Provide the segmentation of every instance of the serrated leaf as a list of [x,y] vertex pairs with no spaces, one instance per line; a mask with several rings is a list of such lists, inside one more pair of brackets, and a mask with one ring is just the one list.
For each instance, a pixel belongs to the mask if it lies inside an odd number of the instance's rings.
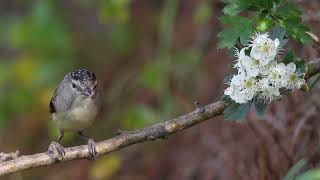
[[281,17],[299,17],[301,15],[301,11],[298,6],[294,5],[293,3],[289,1],[289,2],[284,4],[283,6],[279,7],[277,12],[276,14]]
[[234,46],[236,43],[239,37],[239,34],[235,33],[233,29],[227,29],[219,33],[218,34],[219,39],[220,37],[220,41],[218,43],[218,48],[230,48],[234,47]]
[[229,15],[236,15],[240,13],[241,12],[246,9],[246,7],[242,7],[237,3],[233,3],[226,5],[223,9],[223,13]]
[[285,27],[288,29],[288,33],[296,40],[300,42],[305,44],[310,43],[312,39],[311,38],[309,34],[306,33],[309,31],[310,31],[310,29],[300,21],[300,22],[293,21],[289,20],[288,20],[284,22]]
[[248,43],[250,39],[250,37],[253,33],[253,31],[254,33],[253,28],[250,28],[246,29],[241,33],[240,38],[240,43],[244,46],[246,46]]
[[226,29],[218,34],[218,36],[220,39],[218,46],[220,48],[231,48],[235,45],[239,38],[243,39],[242,40],[242,41],[246,41],[253,31],[252,24],[252,19],[247,18],[239,16],[221,16],[220,21],[224,24],[230,25],[230,28]]
[[255,102],[254,105],[255,103],[255,107],[257,116],[261,116],[260,117],[264,115],[266,111],[267,107],[268,104],[261,102]]
[[244,119],[246,115],[247,112],[249,111],[251,103],[241,104],[236,103],[232,103],[224,110],[223,115],[224,113],[224,118],[225,120],[229,120],[233,121],[234,120],[239,121]]
[[311,42],[311,37],[307,33],[309,30],[308,26],[305,25],[302,21],[301,14],[301,10],[295,5],[291,2],[289,0],[289,2],[278,8],[278,10],[275,14],[278,18],[280,25],[286,28],[289,35],[295,39],[296,40],[302,43],[307,43]]

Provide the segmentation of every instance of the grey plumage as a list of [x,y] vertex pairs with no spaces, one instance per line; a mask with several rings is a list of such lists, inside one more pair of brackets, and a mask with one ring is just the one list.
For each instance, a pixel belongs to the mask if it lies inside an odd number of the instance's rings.
[[[82,131],[90,126],[102,113],[103,106],[101,92],[97,85],[97,82],[95,74],[87,70],[83,69],[80,69],[66,74],[64,78],[58,87],[54,92],[51,100],[49,106],[50,112],[53,120],[60,132],[58,142],[60,142],[63,137],[65,131],[71,131],[76,132],[82,137],[88,140],[89,151],[94,157],[96,153],[95,145],[93,140],[86,137],[82,134]],[[63,147],[58,143],[53,142],[49,148],[49,152],[57,151],[61,158],[62,159],[64,152]]]
[[[74,124],[75,128],[63,126],[69,121],[73,121],[75,123],[80,123],[84,121],[91,121],[82,125],[85,126],[90,126],[92,121],[94,121],[102,111],[102,99],[100,90],[96,87],[97,85],[96,79],[94,74],[86,70],[80,69],[67,74],[62,81],[59,86],[55,91],[49,105],[52,118],[55,122],[60,130],[80,131],[84,128],[78,127],[77,129],[77,124]],[[87,91],[91,91],[88,93],[95,93],[88,95],[83,94]],[[84,115],[86,117],[79,117]],[[68,124],[67,124],[67,126],[73,126]]]

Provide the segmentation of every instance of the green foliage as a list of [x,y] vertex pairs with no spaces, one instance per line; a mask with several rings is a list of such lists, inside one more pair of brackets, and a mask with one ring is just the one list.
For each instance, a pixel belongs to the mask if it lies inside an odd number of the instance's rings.
[[254,105],[255,103],[255,108],[257,116],[263,116],[265,114],[267,107],[268,104],[267,104],[263,102],[255,102]]
[[310,170],[298,176],[295,180],[316,180],[320,179],[320,169],[312,169],[314,170]]
[[289,2],[279,7],[274,14],[275,20],[277,20],[280,24],[282,26],[286,29],[290,36],[294,38],[296,40],[302,43],[308,43],[311,41],[311,37],[305,32],[308,32],[309,30],[308,26],[307,26],[302,22],[301,13],[300,9],[296,6],[290,1]]
[[257,20],[256,23],[256,30],[261,31],[259,32],[263,32],[267,31],[273,27],[274,23],[274,21],[270,18],[261,18]]
[[272,30],[271,31],[269,35],[270,38],[274,40],[275,39],[277,38],[280,42],[280,47],[284,47],[288,41],[288,40],[290,40],[285,37],[286,31],[286,29],[281,27],[277,22],[276,24]]
[[296,68],[298,72],[302,73],[306,73],[308,69],[308,67],[303,59],[297,58],[296,58],[294,62],[296,64]]
[[217,35],[220,39],[218,46],[220,48],[232,48],[237,42],[240,38],[241,43],[244,44],[247,42],[250,36],[253,32],[252,23],[253,23],[252,19],[247,18],[239,16],[234,16],[226,15],[219,18],[222,23],[230,26],[231,27],[225,30],[224,30]]
[[224,114],[224,118],[225,120],[229,120],[234,121],[232,120],[240,121],[244,119],[246,115],[246,113],[250,110],[251,104],[251,103],[242,104],[234,103],[234,102],[228,106],[224,111],[223,114]]
[[[231,26],[228,29],[224,30],[217,35],[220,39],[218,46],[220,48],[231,48],[238,42],[245,44],[251,34],[252,35],[253,29],[264,32],[270,30],[275,24],[275,27],[280,26],[276,29],[281,29],[282,27],[281,33],[284,33],[283,38],[286,33],[289,36],[302,43],[309,43],[311,40],[310,36],[306,33],[309,29],[302,21],[301,15],[301,11],[291,1],[275,0],[259,0],[255,1],[249,0],[225,0],[226,5],[223,10],[225,15],[220,18],[221,23]],[[248,17],[238,16],[238,14],[243,11],[251,11],[255,12],[252,16]],[[287,42],[287,38],[282,41],[281,47]]]
[[293,167],[291,167],[286,175],[282,180],[295,180],[295,178],[300,171],[304,168],[307,163],[307,160],[306,159],[302,159],[296,163]]
[[284,64],[289,64],[289,63],[294,61],[295,57],[295,55],[292,49],[290,47],[289,49],[282,61],[283,61]]
[[284,58],[283,59],[283,63],[285,64],[289,64],[290,62],[294,62],[298,71],[301,73],[303,73],[307,72],[307,66],[304,60],[296,57],[296,56],[292,49],[289,49]]
[[236,15],[243,11],[247,10],[252,11],[258,11],[262,12],[265,11],[270,11],[274,6],[274,4],[277,4],[281,2],[283,0],[254,0],[256,1],[250,0],[224,0],[226,1],[224,2],[228,4],[224,7],[223,12],[226,14],[232,15]]

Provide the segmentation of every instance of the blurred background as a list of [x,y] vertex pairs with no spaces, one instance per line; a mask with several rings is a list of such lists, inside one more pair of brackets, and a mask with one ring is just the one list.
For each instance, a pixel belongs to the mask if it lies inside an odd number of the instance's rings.
[[[103,90],[107,113],[103,119],[96,123],[85,133],[98,141],[115,136],[117,129],[134,130],[181,115],[194,109],[193,102],[198,101],[205,104],[219,100],[225,87],[222,79],[232,71],[227,51],[216,47],[218,32],[223,28],[218,19],[224,4],[220,1],[212,0],[59,0],[0,0],[0,152],[12,152],[18,149],[22,155],[46,151],[51,141],[57,139],[57,131],[50,118],[48,105],[53,92],[66,73],[77,68],[85,68],[96,73],[100,86]],[[168,180],[257,179],[281,179],[292,165],[302,158],[312,159],[308,164],[308,168],[317,167],[320,157],[319,140],[320,130],[319,113],[320,101],[319,88],[316,86],[307,93],[295,92],[270,106],[265,117],[257,117],[251,112],[243,123],[225,122],[221,117],[210,120],[163,140],[141,143],[101,157],[95,161],[79,160],[29,170],[0,178],[16,180],[25,179],[37,179],[54,180],[58,179],[101,180],[150,180]],[[294,0],[303,9],[303,19],[311,28],[313,33],[320,35],[320,1]],[[307,45],[303,46],[290,42],[289,44],[299,56],[308,60],[318,57],[320,51],[317,45]],[[69,132],[61,143],[66,147],[87,143]]]

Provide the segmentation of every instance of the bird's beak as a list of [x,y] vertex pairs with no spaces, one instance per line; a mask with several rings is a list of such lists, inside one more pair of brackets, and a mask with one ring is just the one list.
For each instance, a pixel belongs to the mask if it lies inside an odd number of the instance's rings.
[[88,97],[92,95],[91,89],[90,88],[86,88],[84,92],[82,94]]

